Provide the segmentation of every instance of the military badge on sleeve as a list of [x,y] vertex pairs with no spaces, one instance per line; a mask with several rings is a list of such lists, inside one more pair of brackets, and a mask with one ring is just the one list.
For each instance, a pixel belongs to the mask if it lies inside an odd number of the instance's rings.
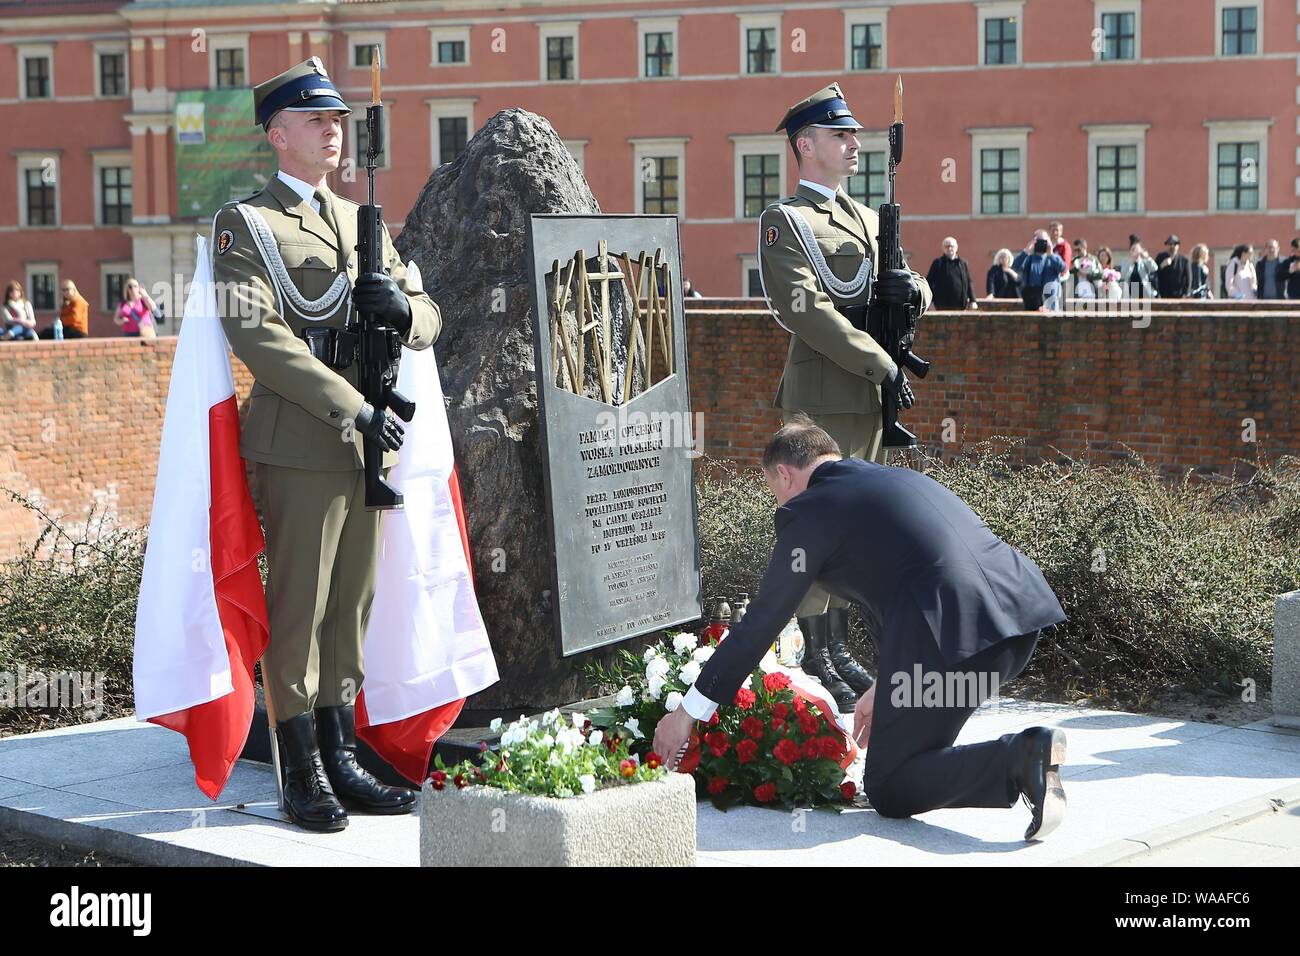
[[221,231],[218,237],[216,246],[218,254],[223,255],[229,250],[233,243],[233,232],[228,229]]
[[767,226],[765,233],[765,244],[769,247],[773,246],[777,241],[779,237],[779,231],[778,227],[774,225]]

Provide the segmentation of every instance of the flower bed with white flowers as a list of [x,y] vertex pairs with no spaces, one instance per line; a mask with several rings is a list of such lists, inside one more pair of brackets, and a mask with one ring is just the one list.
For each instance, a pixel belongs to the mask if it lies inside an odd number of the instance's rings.
[[[832,716],[835,712],[828,703],[794,685],[769,653],[731,701],[723,702],[708,722],[697,722],[678,770],[693,775],[699,791],[722,810],[739,803],[784,807],[842,806],[855,798],[857,785],[845,774],[856,753],[852,741]],[[609,668],[592,667],[588,675],[607,690],[618,688],[613,706],[592,711],[589,719],[609,737],[627,738],[633,753],[649,753],[649,741],[660,718],[676,709],[717,646],[682,632],[646,648],[641,658],[624,650]]]
[[[523,717],[502,730],[498,751],[489,750],[484,743],[478,766],[468,760],[449,768],[439,758],[422,791],[420,840],[422,865],[517,865],[522,866],[693,865],[695,861],[695,792],[690,780],[664,772],[656,755],[629,752],[630,733],[606,735],[581,713],[565,717],[557,709],[531,722]],[[491,727],[501,730],[500,718]]]

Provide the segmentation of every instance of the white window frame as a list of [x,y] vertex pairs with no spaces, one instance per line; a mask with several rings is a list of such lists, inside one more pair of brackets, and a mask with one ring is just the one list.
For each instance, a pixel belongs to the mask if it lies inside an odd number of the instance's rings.
[[[24,287],[25,294],[30,302],[34,287],[33,276],[37,274],[52,274],[54,278],[53,287],[53,295],[54,299],[53,312],[59,311],[61,301],[60,288],[61,281],[58,261],[43,260],[24,263],[25,282]],[[36,309],[34,301],[32,310]]]
[[[1208,130],[1208,185],[1207,210],[1209,214],[1240,215],[1257,215],[1265,213],[1268,208],[1267,186],[1268,180],[1268,135],[1274,119],[1255,120],[1206,120],[1203,124]],[[1260,159],[1257,171],[1258,208],[1251,210],[1220,210],[1217,206],[1217,152],[1220,142],[1258,142]]]
[[[783,42],[780,14],[767,14],[759,15],[737,14],[739,25],[739,52],[738,75],[743,76],[778,76],[782,70],[782,52]],[[747,31],[751,29],[775,29],[774,68],[771,73],[748,73],[748,64]]]
[[562,142],[581,170],[585,173],[585,149],[591,140],[585,139],[566,139]]
[[[1215,57],[1234,60],[1260,57],[1263,53],[1264,28],[1262,0],[1216,0],[1214,16],[1215,46]],[[1223,53],[1224,40],[1223,25],[1223,10],[1230,7],[1254,7],[1256,15],[1256,50],[1254,54],[1237,54],[1228,56]]]
[[756,223],[759,217],[748,218],[744,214],[744,156],[776,153],[779,157],[779,193],[783,198],[788,180],[788,166],[790,147],[788,138],[782,135],[734,135],[730,137],[733,145],[734,216],[737,222]]
[[[973,219],[1002,219],[1023,218],[1028,214],[1027,199],[1028,136],[1032,127],[1003,127],[999,128],[970,128],[966,130],[971,140],[971,215]],[[997,148],[1016,148],[1020,150],[1019,195],[1019,212],[982,214],[982,173],[981,150]]]
[[[680,49],[678,35],[678,25],[680,17],[644,19],[637,19],[638,33],[637,41],[638,59],[638,79],[656,81],[677,79],[680,75]],[[647,34],[668,33],[672,39],[672,73],[667,76],[647,76],[646,71],[646,58],[645,39]]]
[[[539,78],[545,84],[575,83],[581,80],[580,59],[580,21],[564,21],[562,22],[546,22],[539,24]],[[570,36],[573,40],[573,77],[569,79],[547,79],[547,39]]]
[[[124,228],[131,225],[130,221],[121,225],[104,223],[102,219],[102,184],[100,171],[105,168],[133,167],[133,156],[131,150],[93,150],[92,155],[93,199],[94,204],[93,221],[96,227],[111,228]],[[133,196],[132,212],[134,212],[134,201],[136,188],[133,174],[132,190]]]
[[99,297],[101,301],[103,310],[115,314],[122,303],[108,303],[106,299],[106,276],[113,273],[124,274],[129,278],[134,275],[133,269],[134,265],[130,259],[99,263]]
[[[124,41],[101,41],[93,43],[94,57],[94,96],[98,99],[125,99],[131,96],[131,82],[130,55],[128,44]],[[100,60],[103,55],[121,55],[123,59],[123,93],[115,95],[106,95],[102,88],[102,72]]]
[[[870,8],[844,9],[844,68],[846,72],[869,74],[888,70],[888,30],[887,19],[888,9],[883,7],[874,7]],[[881,30],[881,65],[878,71],[869,69],[855,70],[852,66],[852,34],[854,25],[880,24]]]
[[[1023,0],[994,0],[994,2],[977,2],[977,37],[976,64],[983,68],[1009,68],[1023,65],[1025,58],[1025,36],[1023,11],[1024,5]],[[984,62],[985,48],[985,22],[991,19],[998,19],[1008,17],[1014,18],[1017,26],[1016,39],[1016,54],[1014,62],[1009,64],[989,64]]]
[[381,72],[388,69],[388,52],[386,40],[386,31],[367,31],[347,34],[346,70],[369,72],[370,66],[355,66],[355,53],[358,47],[373,46],[377,44],[380,48],[380,60]]
[[[1145,193],[1145,140],[1150,124],[1094,124],[1082,126],[1088,136],[1088,215],[1106,218],[1115,217],[1131,217],[1144,214],[1146,210]],[[1096,199],[1097,181],[1097,148],[1101,146],[1118,146],[1135,145],[1137,149],[1137,209],[1108,212],[1098,211]]]
[[689,137],[667,137],[663,138],[634,138],[629,140],[633,146],[634,213],[644,215],[644,201],[641,177],[642,162],[647,158],[677,158],[678,194],[678,208],[676,215],[680,223],[686,221],[686,147]]
[[[741,266],[740,289],[740,298],[749,298],[749,271],[760,271],[759,259],[757,255],[741,253],[739,257]],[[762,282],[760,273],[760,288]]]
[[[52,100],[56,97],[54,48],[54,44],[25,44],[18,47],[18,72],[17,76],[18,92],[18,99],[25,101],[31,99],[39,101]],[[47,97],[41,98],[29,98],[27,94],[26,75],[26,63],[28,59],[48,58],[49,62],[49,93]]]
[[1128,59],[1102,60],[1104,49],[1104,33],[1103,37],[1103,50],[1094,53],[1094,62],[1106,64],[1117,63],[1133,63],[1141,60],[1142,16],[1142,0],[1094,0],[1094,30],[1102,30],[1102,18],[1104,14],[1132,13],[1134,18],[1133,58]]
[[[470,29],[469,25],[453,26],[438,25],[429,28],[430,42],[430,67],[453,68],[468,67],[471,62],[470,37]],[[464,62],[455,62],[443,63],[438,60],[438,46],[440,42],[460,41],[464,43],[465,57]]]
[[249,56],[249,38],[248,34],[227,34],[208,36],[208,75],[209,89],[217,89],[217,58],[216,53],[220,50],[238,49],[242,50],[245,76],[245,83],[249,82],[251,75],[251,66]]
[[[62,194],[61,183],[61,156],[53,151],[25,151],[17,154],[16,159],[19,217],[18,222],[20,228],[40,230],[59,228],[63,225],[61,205]],[[28,199],[26,189],[26,171],[32,169],[40,169],[46,159],[53,159],[55,171],[54,189],[55,221],[54,225],[28,225]]]
[[[347,145],[348,157],[354,161],[356,174],[359,178],[365,175],[365,157],[358,152],[359,140],[355,132],[356,123],[365,123],[365,113],[363,108],[343,117],[345,128],[345,144]],[[395,105],[395,100],[384,100],[385,118],[381,129],[383,140],[382,161],[375,169],[380,170],[392,169],[391,138],[390,134],[392,125],[391,119]]]
[[477,97],[471,98],[449,99],[432,98],[425,101],[429,109],[430,145],[431,168],[436,169],[450,160],[442,160],[440,153],[440,138],[438,126],[438,120],[442,118],[455,118],[462,117],[467,120],[467,139],[472,138],[477,130],[474,119],[474,109]]

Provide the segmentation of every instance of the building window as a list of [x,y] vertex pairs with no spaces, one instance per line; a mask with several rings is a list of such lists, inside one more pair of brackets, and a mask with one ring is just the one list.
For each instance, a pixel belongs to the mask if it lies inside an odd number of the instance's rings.
[[1100,16],[1104,39],[1103,47],[1100,58],[1104,60],[1128,60],[1135,59],[1136,15],[1133,11],[1104,13]]
[[1017,62],[1017,19],[1013,17],[990,17],[984,21],[984,64],[991,65],[1013,64]]
[[673,52],[673,34],[668,32],[655,32],[644,34],[644,65],[646,77],[666,77],[674,75]]
[[678,159],[674,156],[646,156],[641,159],[641,186],[642,212],[648,214],[676,214],[678,210],[678,188],[679,180]]
[[1257,51],[1257,18],[1258,12],[1256,6],[1232,6],[1223,8],[1221,12],[1222,40],[1222,54],[1226,56],[1241,55],[1254,55]]
[[245,58],[243,48],[219,48],[214,51],[215,61],[215,87],[220,88],[241,88],[246,86],[245,77]]
[[1098,145],[1096,149],[1096,212],[1121,212],[1138,211],[1138,150],[1136,145]]
[[850,70],[877,70],[883,68],[883,23],[857,23],[851,25]]
[[110,167],[106,166],[99,169],[100,181],[101,225],[121,225],[130,224],[132,219],[132,170],[131,166]]
[[360,68],[369,68],[372,64],[374,57],[375,45],[381,45],[380,60],[382,68],[386,59],[383,55],[382,45],[368,42],[358,42],[353,47],[353,67]]
[[51,84],[50,80],[51,66],[50,56],[29,56],[24,59],[24,94],[26,99],[42,99],[51,97]]
[[106,97],[118,97],[127,95],[126,82],[126,58],[124,53],[115,52],[99,54],[99,80],[100,86],[99,95]]
[[1254,210],[1259,208],[1260,143],[1256,142],[1219,142],[1217,146],[1216,173],[1216,208],[1223,211]]
[[1020,149],[1013,147],[997,147],[980,149],[980,215],[1020,214]]
[[878,208],[886,199],[886,151],[861,151],[859,155],[860,165],[860,172],[849,177],[846,183],[846,192],[855,200],[874,209]]
[[23,169],[25,185],[27,217],[26,226],[48,226],[57,225],[57,207],[54,181],[46,181],[43,167]]
[[466,44],[464,40],[439,40],[437,46],[437,63],[442,64],[462,64],[466,62]]
[[104,309],[108,311],[117,311],[125,300],[125,286],[130,277],[129,273],[109,271],[104,273]]
[[574,65],[574,58],[575,36],[552,36],[546,38],[546,80],[571,80],[575,78]]
[[764,291],[760,274],[759,269],[756,265],[746,263],[744,268],[745,278],[745,293],[746,297],[759,298],[764,298]]
[[27,285],[31,303],[34,310],[48,311],[56,308],[56,301],[55,290],[58,284],[56,272],[44,270],[33,270],[28,273],[29,278]]
[[743,157],[743,218],[757,218],[767,206],[781,198],[780,163],[780,154],[749,154]]
[[442,117],[438,118],[439,155],[442,163],[450,162],[457,158],[465,149],[468,141],[468,121],[466,117],[460,116]]
[[746,73],[751,74],[763,74],[776,72],[776,29],[772,27],[746,28]]

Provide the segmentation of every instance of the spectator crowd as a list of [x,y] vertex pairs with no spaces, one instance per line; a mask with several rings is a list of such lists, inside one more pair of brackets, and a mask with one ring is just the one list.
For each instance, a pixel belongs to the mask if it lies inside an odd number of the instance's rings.
[[[56,340],[83,338],[89,336],[89,305],[72,280],[64,280],[60,286],[61,300],[59,310],[50,325],[38,332],[35,311],[21,283],[11,280],[6,287],[3,306],[0,310],[0,341],[51,339]],[[157,336],[157,324],[164,319],[163,311],[135,278],[129,278],[123,286],[123,297],[113,317],[123,336],[153,338]]]
[[[1092,252],[1083,237],[1067,243],[1062,222],[1052,222],[1046,230],[1037,230],[1028,244],[1016,254],[1005,248],[997,250],[985,276],[983,299],[1020,299],[1027,310],[1060,311],[1065,300],[1215,299],[1207,245],[1193,245],[1190,257],[1182,252],[1181,238],[1171,233],[1164,242],[1164,249],[1152,258],[1137,235],[1130,235],[1127,253],[1117,263],[1112,249],[1103,245]],[[1249,243],[1236,246],[1223,269],[1219,291],[1224,298],[1243,300],[1268,299],[1300,299],[1300,237],[1291,241],[1289,258],[1281,258],[1278,240],[1268,240],[1260,257]],[[927,274],[935,309],[978,309],[979,297],[966,261],[958,255],[958,241],[950,235],[941,242],[941,255],[933,261]]]

